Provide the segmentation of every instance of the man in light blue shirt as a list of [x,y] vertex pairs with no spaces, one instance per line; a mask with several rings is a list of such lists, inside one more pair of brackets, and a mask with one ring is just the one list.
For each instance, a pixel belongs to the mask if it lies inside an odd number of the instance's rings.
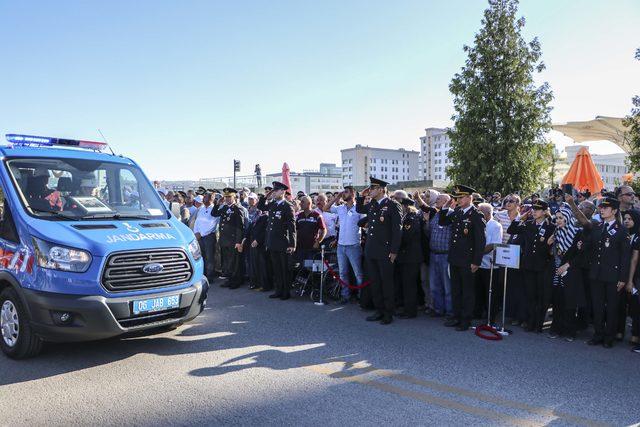
[[[339,193],[329,204],[324,207],[325,212],[330,212],[337,215],[339,228],[338,238],[337,253],[339,272],[340,278],[343,282],[342,295],[342,303],[348,303],[350,295],[350,288],[343,284],[349,284],[349,265],[353,271],[358,285],[362,285],[364,279],[362,265],[362,253],[360,228],[357,222],[366,215],[356,213],[355,198],[355,190],[350,186],[346,186],[343,192]],[[343,201],[345,202],[336,206],[335,202]]]

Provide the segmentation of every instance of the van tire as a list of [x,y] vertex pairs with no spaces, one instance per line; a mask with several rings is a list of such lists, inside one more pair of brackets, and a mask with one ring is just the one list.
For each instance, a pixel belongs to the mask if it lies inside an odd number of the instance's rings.
[[15,359],[24,359],[36,356],[42,350],[43,344],[42,339],[35,334],[31,325],[29,315],[17,293],[13,288],[9,287],[4,289],[0,294],[0,311],[7,301],[11,303],[15,309],[19,321],[17,342],[12,346],[6,343],[0,333],[0,347],[5,354],[10,358]]

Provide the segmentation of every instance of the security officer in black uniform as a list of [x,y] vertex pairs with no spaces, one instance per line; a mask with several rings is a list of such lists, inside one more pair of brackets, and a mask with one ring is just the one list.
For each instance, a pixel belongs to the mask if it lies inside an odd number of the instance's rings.
[[531,210],[523,214],[519,220],[514,220],[507,230],[508,234],[521,236],[523,244],[520,264],[527,302],[527,324],[525,330],[529,332],[542,332],[543,324],[548,307],[549,295],[549,284],[552,279],[552,273],[551,238],[554,234],[556,228],[548,214],[549,204],[541,199],[532,204]]
[[268,212],[268,219],[265,242],[272,265],[274,280],[275,293],[268,297],[289,300],[291,283],[289,276],[289,257],[294,253],[296,244],[296,229],[293,205],[284,198],[285,193],[290,187],[274,180],[272,189],[266,196],[261,196],[258,205],[258,209]]
[[212,211],[211,215],[220,218],[219,229],[219,241],[221,256],[223,276],[228,277],[227,282],[220,286],[227,287],[234,289],[238,288],[243,282],[242,255],[244,235],[244,224],[245,218],[242,211],[236,202],[237,190],[230,188],[225,188],[223,191],[223,198],[219,199],[215,207]]
[[482,213],[472,204],[474,189],[463,185],[456,185],[454,189],[453,198],[440,212],[439,225],[444,226],[451,225],[451,238],[448,259],[450,269],[453,318],[446,322],[444,326],[455,327],[457,331],[464,331],[470,328],[475,302],[475,274],[481,263],[486,242],[485,231],[486,226]]
[[[383,324],[392,323],[395,306],[394,279],[394,263],[400,248],[402,228],[402,210],[399,203],[387,197],[387,182],[371,177],[370,182],[370,187],[364,190],[362,194],[356,197],[356,212],[367,215],[368,225],[364,254],[367,265],[367,272],[371,281],[372,293],[375,307],[377,311],[374,315],[367,317],[366,321],[379,321]],[[364,200],[367,195],[371,195],[372,201],[365,205]]]
[[618,220],[620,203],[616,198],[607,197],[598,206],[602,223],[593,227],[589,237],[589,244],[592,249],[590,273],[593,314],[594,334],[588,345],[602,345],[607,348],[612,348],[617,328],[617,308],[618,294],[624,291],[625,284],[628,279],[631,253],[630,238],[626,228]]
[[403,209],[401,245],[396,261],[396,272],[400,282],[395,285],[400,285],[402,289],[402,293],[404,312],[397,316],[401,318],[415,318],[417,315],[417,308],[418,288],[420,285],[420,266],[425,260],[423,251],[425,238],[424,233],[424,221],[422,213],[417,210],[415,206],[415,202],[409,198],[405,198],[400,201]]

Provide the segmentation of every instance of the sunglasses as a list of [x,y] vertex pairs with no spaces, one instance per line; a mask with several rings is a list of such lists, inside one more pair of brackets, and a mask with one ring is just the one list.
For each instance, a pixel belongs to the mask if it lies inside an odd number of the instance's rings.
[[635,193],[631,192],[629,193],[620,194],[623,196],[630,196],[632,197],[636,195]]

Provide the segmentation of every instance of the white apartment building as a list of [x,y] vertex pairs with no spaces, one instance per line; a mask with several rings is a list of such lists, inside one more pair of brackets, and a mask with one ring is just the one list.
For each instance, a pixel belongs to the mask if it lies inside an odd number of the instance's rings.
[[451,165],[448,155],[451,146],[451,142],[447,134],[447,129],[441,128],[425,128],[425,136],[420,137],[420,179],[433,181],[434,185],[445,186],[450,182],[450,178],[446,173],[446,168]]
[[378,178],[393,184],[405,181],[419,180],[419,152],[411,150],[375,148],[358,144],[355,147],[341,150],[342,160],[342,185],[367,186],[371,176]]
[[[623,180],[623,176],[629,172],[628,166],[626,165],[627,155],[626,153],[603,154],[590,154],[596,168],[600,174],[605,186],[609,190],[613,190],[614,187],[622,184]],[[570,166],[575,159],[576,155],[580,148],[584,147],[588,148],[587,146],[579,145],[570,145],[565,148],[567,155],[567,162]]]

